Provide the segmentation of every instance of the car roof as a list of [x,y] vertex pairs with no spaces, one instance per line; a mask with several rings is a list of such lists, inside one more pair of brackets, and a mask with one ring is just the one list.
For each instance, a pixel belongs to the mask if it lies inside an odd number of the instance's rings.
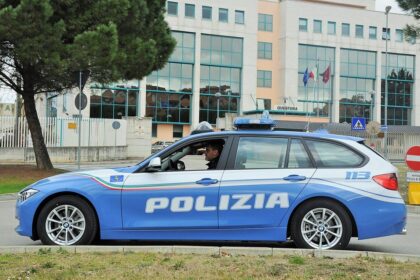
[[306,137],[324,139],[350,140],[352,141],[359,142],[364,140],[363,138],[355,137],[351,136],[339,135],[327,133],[305,132],[283,131],[259,130],[239,130],[235,131],[208,132],[187,136],[183,140],[206,137],[222,136],[239,135],[250,135],[250,134],[258,136],[277,136],[298,137]]

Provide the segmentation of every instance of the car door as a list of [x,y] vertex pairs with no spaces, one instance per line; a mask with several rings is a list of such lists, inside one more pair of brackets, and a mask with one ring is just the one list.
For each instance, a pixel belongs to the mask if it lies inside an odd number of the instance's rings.
[[231,159],[223,175],[220,188],[219,223],[219,228],[242,227],[275,227],[279,225],[283,217],[296,198],[306,185],[316,170],[310,158],[304,145],[300,139],[290,139],[286,137],[272,137],[243,136],[236,138],[232,148]]
[[[129,176],[124,184],[124,189],[122,193],[122,208],[123,228],[128,230],[153,229],[218,228],[218,222],[217,211],[219,188],[226,160],[228,147],[227,138],[217,168],[213,170],[207,170],[207,166],[198,162],[199,157],[204,160],[204,155],[194,155],[197,157],[189,159],[189,162],[185,162],[186,165],[199,166],[193,170],[154,172],[149,172],[142,170]],[[191,143],[179,145],[167,153],[171,154],[174,150],[187,148]],[[199,141],[205,141],[205,139],[200,139]]]

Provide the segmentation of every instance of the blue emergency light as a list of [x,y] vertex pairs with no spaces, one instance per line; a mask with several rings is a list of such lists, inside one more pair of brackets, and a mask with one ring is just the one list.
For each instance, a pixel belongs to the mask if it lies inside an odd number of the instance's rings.
[[272,129],[275,125],[275,124],[274,120],[270,119],[268,111],[264,111],[261,118],[260,119],[240,118],[235,119],[234,123],[234,127],[238,130],[272,130]]

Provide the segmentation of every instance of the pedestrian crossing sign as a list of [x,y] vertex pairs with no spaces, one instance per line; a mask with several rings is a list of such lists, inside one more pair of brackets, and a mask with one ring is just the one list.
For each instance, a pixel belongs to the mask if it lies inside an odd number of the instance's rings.
[[361,131],[366,129],[366,119],[362,117],[352,117],[352,121],[351,126],[352,130],[357,130]]

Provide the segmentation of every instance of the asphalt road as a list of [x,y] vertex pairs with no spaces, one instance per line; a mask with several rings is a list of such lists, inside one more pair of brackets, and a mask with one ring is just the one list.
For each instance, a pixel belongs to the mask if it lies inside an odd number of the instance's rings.
[[[401,254],[420,255],[420,242],[418,242],[418,238],[420,231],[420,215],[416,214],[408,214],[407,235],[398,235],[374,239],[362,240],[352,239],[348,248],[349,250],[362,251],[368,251],[392,253]],[[20,236],[13,230],[17,225],[17,221],[14,217],[14,199],[7,201],[0,201],[0,246],[36,246],[42,244],[38,241],[33,241],[29,238]],[[213,246],[218,245],[222,245],[265,246],[281,248],[295,248],[292,242],[279,244],[275,243],[224,243],[210,242],[212,243],[205,243]],[[190,245],[198,243],[182,242],[128,242],[123,241],[119,242],[101,242],[101,245],[140,245],[144,244],[151,245],[167,245],[172,244],[176,245],[183,244]],[[204,245],[201,241],[198,245]]]

